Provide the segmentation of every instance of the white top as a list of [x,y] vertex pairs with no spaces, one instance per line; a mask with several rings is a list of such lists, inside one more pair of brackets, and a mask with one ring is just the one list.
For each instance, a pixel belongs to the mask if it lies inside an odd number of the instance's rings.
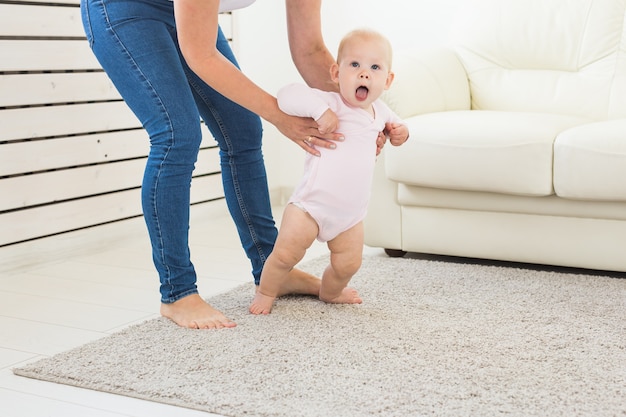
[[220,0],[220,4],[219,11],[220,13],[234,10],[246,7],[252,4],[256,0]]
[[[238,9],[246,7],[252,4],[256,0],[220,0],[219,13],[227,12]],[[172,1],[174,0],[169,0]]]

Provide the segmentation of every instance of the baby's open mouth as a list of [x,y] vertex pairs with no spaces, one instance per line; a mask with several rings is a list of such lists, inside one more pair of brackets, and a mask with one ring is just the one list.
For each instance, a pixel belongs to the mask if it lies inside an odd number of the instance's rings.
[[368,88],[364,86],[361,86],[356,89],[356,93],[355,95],[358,100],[365,100],[367,97],[369,92]]

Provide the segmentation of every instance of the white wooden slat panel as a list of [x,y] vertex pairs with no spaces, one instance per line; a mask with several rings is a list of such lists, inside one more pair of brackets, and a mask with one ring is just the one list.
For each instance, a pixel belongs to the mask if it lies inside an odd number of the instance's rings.
[[218,173],[221,171],[220,162],[219,152],[219,148],[209,148],[200,150],[196,164],[192,176],[199,176]]
[[0,211],[26,207],[85,196],[138,187],[140,185],[145,160],[132,160],[116,163],[99,165],[9,178],[0,182],[0,193],[3,197],[0,203]]
[[[11,210],[83,197],[140,187],[146,160],[138,159],[56,171],[37,174],[12,177],[0,181],[0,211]],[[202,175],[216,173],[220,171],[218,148],[211,148],[200,151],[194,175]]]
[[[147,156],[149,149],[149,142],[147,133],[142,129],[115,132],[41,140],[10,143],[0,146],[0,177],[91,164],[116,161]],[[216,146],[215,140],[205,127],[203,134],[202,149]]]
[[64,103],[72,103],[84,101],[92,101],[96,98],[101,101],[110,100],[120,100],[121,97],[106,74],[102,72],[89,72],[87,73],[50,73],[10,74],[0,75],[0,107],[4,107]]
[[[0,216],[0,246],[86,227],[140,215],[142,214],[140,195],[141,189],[134,189],[92,198],[70,201],[52,205],[5,213]],[[223,194],[220,175],[212,175],[192,179],[192,203],[207,201],[222,198]]]
[[136,189],[107,195],[99,197],[66,202],[53,205],[5,213],[0,216],[0,246],[67,231],[135,216],[141,213],[140,189]]
[[7,109],[0,111],[0,141],[6,141],[63,135],[80,134],[84,133],[136,128],[142,125],[123,101],[112,102],[53,106]]
[[0,176],[4,176],[48,170],[75,166],[134,158],[147,155],[149,148],[147,133],[142,129],[132,130],[108,133],[32,141],[7,143],[0,148]]
[[37,3],[48,4],[52,3],[54,4],[73,5],[78,5],[80,4],[80,0],[28,0],[29,3]]
[[[118,95],[90,49],[80,19],[79,0],[0,0],[0,246],[140,215],[140,183],[149,146],[148,139],[139,122]],[[192,203],[223,198],[219,161],[219,151],[207,129],[203,129],[205,137],[192,184]],[[219,17],[223,31],[228,38],[233,38],[232,15],[226,14]]]
[[85,70],[100,69],[100,66],[86,40],[0,40],[0,71],[35,71],[58,70]]
[[201,148],[217,147],[218,146],[217,142],[207,127],[202,122],[202,137]]
[[[52,37],[85,37],[79,7],[56,7],[47,5],[11,4],[0,4],[0,24],[2,36],[31,37],[45,36]],[[225,36],[230,39],[232,38],[232,21],[229,14],[220,14],[219,23]]]
[[218,21],[223,33],[227,39],[231,39],[233,38],[233,34],[232,19],[231,14],[227,13],[225,14],[220,14],[218,18]]
[[40,5],[16,4],[4,4],[0,3],[0,24],[3,36],[8,36],[39,37],[43,36],[54,37],[84,37],[85,35],[81,21],[80,10],[78,7],[60,7]]
[[191,199],[191,204],[224,198],[224,194],[221,174],[217,174],[213,175],[209,175],[192,178],[190,201]]
[[[57,4],[78,5],[80,4],[80,0],[28,0],[29,3],[38,3],[47,4],[52,3]],[[225,16],[230,16],[230,13],[227,12],[220,15],[220,17]]]

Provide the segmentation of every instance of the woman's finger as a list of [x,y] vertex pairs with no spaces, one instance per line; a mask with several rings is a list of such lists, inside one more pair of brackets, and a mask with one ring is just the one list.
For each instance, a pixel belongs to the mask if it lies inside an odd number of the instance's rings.
[[382,150],[386,142],[386,136],[384,132],[379,132],[379,134],[376,141],[377,148],[376,151],[376,155],[378,156]]
[[314,147],[314,140],[318,138],[311,136],[306,136],[303,140],[300,146],[307,152],[315,156],[319,156],[321,155],[319,151]]

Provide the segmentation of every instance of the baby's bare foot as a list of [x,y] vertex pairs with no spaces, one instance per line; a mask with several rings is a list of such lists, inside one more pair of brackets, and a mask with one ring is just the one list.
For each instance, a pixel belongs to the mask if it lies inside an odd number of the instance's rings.
[[261,314],[265,315],[270,313],[274,302],[277,297],[274,297],[262,294],[261,292],[257,290],[254,298],[249,308],[250,313],[257,315]]
[[209,329],[232,328],[237,324],[230,320],[219,311],[213,308],[207,303],[197,294],[192,294],[173,303],[169,304],[161,304],[160,312],[162,316],[168,318],[177,324],[182,327],[197,329]]
[[329,294],[324,294],[322,289],[320,292],[319,299],[327,303],[346,304],[361,304],[362,300],[356,290],[348,287],[346,287],[341,291],[339,295]]

